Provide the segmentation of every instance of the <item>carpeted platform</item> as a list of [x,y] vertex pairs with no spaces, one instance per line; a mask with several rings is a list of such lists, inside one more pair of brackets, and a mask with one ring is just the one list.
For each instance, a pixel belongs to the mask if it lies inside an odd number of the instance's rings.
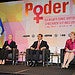
[[36,67],[27,67],[24,65],[0,65],[0,75],[75,75],[75,66],[71,67],[68,68],[70,69],[62,69],[56,65],[55,66],[51,66],[51,65],[47,67],[47,66],[44,67],[40,66]]

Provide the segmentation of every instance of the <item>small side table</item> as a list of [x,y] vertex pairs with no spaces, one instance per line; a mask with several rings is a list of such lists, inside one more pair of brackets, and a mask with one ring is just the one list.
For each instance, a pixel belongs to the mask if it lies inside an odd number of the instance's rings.
[[25,58],[26,52],[20,52],[20,54],[22,57],[22,64],[24,64],[23,60],[24,56]]
[[54,54],[56,53],[50,53],[50,55],[51,65],[53,65],[53,57],[57,57],[57,66],[59,66],[59,65],[60,61],[59,63],[60,58],[60,54],[58,53]]

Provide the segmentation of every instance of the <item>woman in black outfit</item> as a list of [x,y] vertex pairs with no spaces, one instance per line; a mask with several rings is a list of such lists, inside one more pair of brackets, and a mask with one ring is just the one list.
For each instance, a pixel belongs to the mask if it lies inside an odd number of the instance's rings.
[[15,49],[16,47],[16,43],[17,42],[13,41],[13,37],[10,33],[10,35],[8,35],[8,40],[6,41],[5,42],[3,46],[2,51],[3,52],[1,56],[2,56],[2,64],[6,63],[5,62],[6,57],[7,58],[9,53],[12,53],[14,47]]

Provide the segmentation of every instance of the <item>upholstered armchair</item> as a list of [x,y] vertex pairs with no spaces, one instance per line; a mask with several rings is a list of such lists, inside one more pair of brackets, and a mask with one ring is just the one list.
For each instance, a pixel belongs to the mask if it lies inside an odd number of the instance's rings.
[[[45,66],[45,62],[46,64],[49,60],[50,62],[50,50],[44,50],[46,49],[42,50],[42,54],[41,52],[39,58],[38,63],[42,63],[43,66]],[[35,61],[36,57],[36,54],[32,55],[31,56],[30,51],[32,51],[34,50],[28,49],[26,51],[26,65],[29,65],[29,61],[30,61],[32,57]],[[36,50],[34,51],[39,51],[40,50]]]
[[8,63],[6,62],[11,62],[14,66],[16,64],[18,60],[19,50],[18,51],[17,46],[16,44],[15,48],[12,49],[12,53],[9,53],[6,58],[5,62]]
[[[63,63],[64,57],[65,49],[60,49],[60,59],[61,65]],[[71,61],[70,66],[74,64],[75,66],[75,56],[74,59]]]

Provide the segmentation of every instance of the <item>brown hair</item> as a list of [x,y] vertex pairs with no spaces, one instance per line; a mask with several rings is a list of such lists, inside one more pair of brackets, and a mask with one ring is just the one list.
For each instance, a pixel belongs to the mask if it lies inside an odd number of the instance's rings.
[[74,34],[75,37],[75,32],[71,32],[70,34]]
[[40,35],[41,35],[42,38],[44,36],[41,34],[37,34]]

